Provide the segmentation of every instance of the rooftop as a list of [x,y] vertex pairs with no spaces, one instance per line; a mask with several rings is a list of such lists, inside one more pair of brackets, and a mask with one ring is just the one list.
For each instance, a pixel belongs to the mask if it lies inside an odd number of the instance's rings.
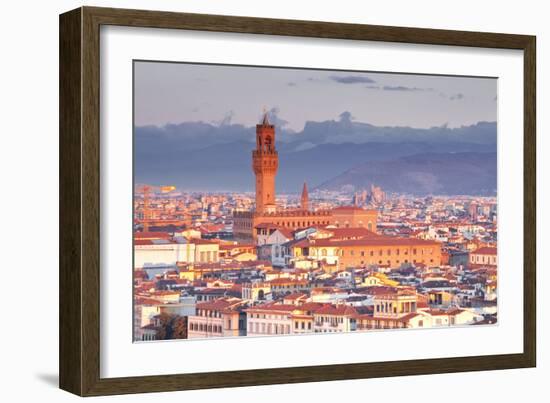
[[497,255],[497,248],[495,247],[481,247],[472,252],[472,254],[491,255]]

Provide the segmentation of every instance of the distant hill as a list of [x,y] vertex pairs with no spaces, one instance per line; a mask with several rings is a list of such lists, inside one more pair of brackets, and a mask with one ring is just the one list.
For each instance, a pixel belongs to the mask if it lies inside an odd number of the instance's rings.
[[497,158],[495,153],[463,152],[459,153],[425,153],[406,156],[391,160],[377,161],[371,161],[357,165],[346,171],[319,185],[317,189],[332,190],[338,190],[344,188],[364,189],[373,184],[381,186],[385,191],[421,195],[431,194],[444,195],[495,195],[497,180]]
[[[379,127],[364,123],[342,119],[336,121],[308,122],[301,132],[293,132],[277,126],[277,145],[280,160],[277,187],[278,192],[299,192],[304,180],[308,182],[311,188],[326,183],[354,167],[378,161],[393,161],[402,157],[430,153],[496,152],[496,122],[480,122],[474,125],[457,128],[438,127],[427,129],[420,129],[405,127]],[[134,156],[135,182],[177,185],[180,189],[213,191],[220,190],[253,191],[254,181],[251,166],[251,152],[255,145],[254,128],[240,125],[217,125],[201,122],[189,122],[161,127],[151,126],[135,128],[134,146],[135,152]]]

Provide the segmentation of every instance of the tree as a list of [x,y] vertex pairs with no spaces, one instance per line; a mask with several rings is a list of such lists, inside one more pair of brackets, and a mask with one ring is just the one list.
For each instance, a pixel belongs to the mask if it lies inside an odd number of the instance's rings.
[[187,318],[185,317],[180,316],[176,315],[172,323],[172,338],[175,339],[186,339],[187,337]]
[[161,313],[158,318],[157,340],[180,339],[187,338],[187,318],[182,316],[171,314],[165,313]]

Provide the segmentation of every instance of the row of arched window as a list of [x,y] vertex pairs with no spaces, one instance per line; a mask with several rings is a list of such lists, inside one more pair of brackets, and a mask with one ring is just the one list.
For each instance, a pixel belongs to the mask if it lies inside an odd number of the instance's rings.
[[303,228],[312,226],[317,225],[329,225],[329,221],[324,220],[306,221],[288,221],[284,220],[286,221],[277,221],[276,220],[275,225],[283,227],[296,228],[296,227]]
[[203,324],[194,323],[190,323],[190,330],[195,331],[207,332],[214,333],[222,333],[222,327],[221,325]]
[[221,317],[221,313],[219,311],[213,310],[198,309],[197,312],[197,316],[210,317],[220,318]]
[[[393,252],[397,256],[401,255],[401,251],[399,248],[392,252],[392,249],[387,249],[385,254],[383,249],[379,249],[376,254],[379,256],[385,256],[383,255],[391,256]],[[433,248],[420,248],[420,254],[422,255],[426,254],[433,255]],[[417,255],[418,251],[415,247],[411,251],[411,255]],[[348,251],[350,256],[354,256],[356,251],[352,249]],[[409,255],[409,250],[407,249],[402,250],[403,255]],[[345,256],[345,250],[340,248],[340,256]],[[368,255],[372,257],[375,255],[375,250],[371,250]],[[360,251],[360,256],[366,256],[366,251]],[[324,250],[321,251],[323,256],[327,256],[323,252]]]

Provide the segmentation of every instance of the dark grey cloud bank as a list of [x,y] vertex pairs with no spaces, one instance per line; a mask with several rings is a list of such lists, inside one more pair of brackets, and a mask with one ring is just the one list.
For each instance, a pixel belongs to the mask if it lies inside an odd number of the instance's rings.
[[388,91],[433,91],[433,89],[429,88],[408,87],[404,86],[383,86],[382,89]]
[[[371,182],[398,193],[493,194],[496,188],[496,174],[490,172],[481,180],[473,181],[470,175],[457,173],[449,183],[450,171],[441,169],[441,161],[452,155],[454,167],[458,169],[471,165],[483,172],[485,164],[494,162],[494,155],[474,159],[473,154],[483,153],[496,154],[496,122],[483,122],[458,128],[438,127],[419,129],[408,127],[381,127],[353,120],[352,113],[344,111],[337,120],[306,123],[302,132],[285,129],[286,121],[279,116],[275,107],[269,114],[276,126],[280,163],[277,185],[278,191],[293,193],[299,191],[301,183],[306,179],[312,188],[318,187],[330,189],[348,186],[360,188]],[[135,181],[159,184],[173,184],[183,189],[205,191],[252,191],[254,182],[250,164],[251,152],[255,144],[255,127],[231,123],[227,120],[216,124],[201,122],[187,122],[160,127],[154,126],[137,127],[135,131]],[[401,177],[404,171],[410,171],[410,162],[403,163],[402,157],[421,155],[415,162],[425,161],[419,172],[406,174],[421,182],[389,180],[392,176]],[[345,173],[364,165],[384,168],[384,176],[375,170],[361,169],[361,179]]]
[[348,75],[344,76],[330,76],[329,78],[333,81],[344,84],[350,84],[371,83],[375,83],[376,81],[372,79],[367,76],[351,75]]

